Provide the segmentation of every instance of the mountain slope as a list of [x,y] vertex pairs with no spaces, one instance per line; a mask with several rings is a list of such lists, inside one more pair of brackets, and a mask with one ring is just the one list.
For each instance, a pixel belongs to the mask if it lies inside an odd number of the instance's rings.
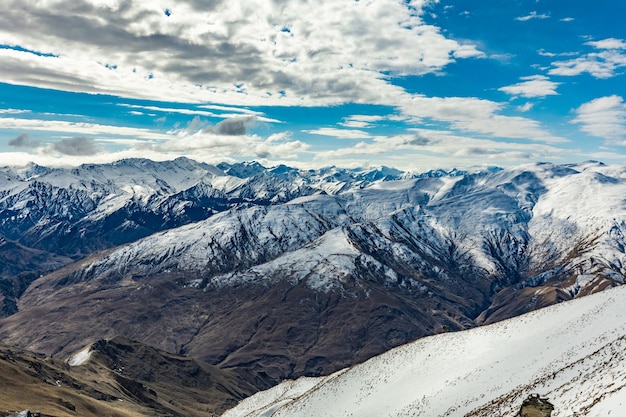
[[335,416],[392,417],[400,416],[459,417],[516,416],[523,400],[534,392],[548,397],[555,408],[553,417],[621,415],[626,404],[626,313],[623,308],[626,297],[626,288],[622,287],[534,312],[495,324],[465,331],[428,337],[373,358],[364,363],[323,378],[304,378],[286,382],[246,399],[233,409],[225,413],[223,417]]
[[270,385],[259,376],[244,370],[221,370],[206,364],[176,355],[169,354],[124,338],[116,338],[109,341],[100,340],[82,350],[68,362],[36,355],[17,349],[0,345],[0,409],[15,412],[24,410],[39,411],[44,415],[60,417],[67,416],[179,416],[210,417],[257,391],[257,387]]

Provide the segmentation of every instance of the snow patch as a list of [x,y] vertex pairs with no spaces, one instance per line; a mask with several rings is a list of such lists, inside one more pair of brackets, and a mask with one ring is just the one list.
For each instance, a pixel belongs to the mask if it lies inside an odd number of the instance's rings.
[[92,351],[90,350],[92,346],[88,346],[82,350],[72,356],[68,361],[69,366],[78,366],[82,365],[87,362],[90,358]]

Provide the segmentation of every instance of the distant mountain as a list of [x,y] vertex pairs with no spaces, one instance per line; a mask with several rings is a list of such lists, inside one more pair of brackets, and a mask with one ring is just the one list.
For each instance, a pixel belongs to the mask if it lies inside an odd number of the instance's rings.
[[[139,160],[78,168],[80,175],[67,170],[41,170],[35,180],[11,169],[3,171],[14,184],[1,204],[10,206],[15,219],[39,218],[30,229],[21,219],[13,226],[24,233],[11,235],[23,245],[54,249],[59,256],[73,248],[72,255],[103,249],[34,280],[16,302],[18,312],[0,321],[0,336],[9,343],[63,357],[94,341],[122,335],[170,352],[186,355],[223,367],[247,367],[277,380],[305,375],[325,375],[424,336],[491,323],[625,283],[626,168],[591,162],[573,165],[534,164],[480,173],[417,175],[365,179],[359,172],[335,168],[307,171],[278,167],[244,178],[230,176],[218,168],[184,159],[161,163]],[[47,190],[55,203],[47,203],[33,190]],[[131,240],[142,235],[147,236],[113,248],[114,243]],[[82,195],[83,199],[59,200],[68,195]]]
[[383,417],[417,416],[440,417],[517,417],[524,400],[533,394],[548,398],[554,409],[553,416],[603,417],[623,414],[626,401],[626,311],[623,307],[626,300],[626,288],[622,287],[534,312],[495,324],[465,331],[428,337],[395,349],[360,364],[325,377],[307,378],[284,382],[268,391],[261,392],[243,401],[235,408],[226,412],[222,417],[318,417],[370,416]]
[[216,166],[226,174],[240,178],[246,178],[253,177],[262,173],[266,171],[266,168],[257,162],[256,161],[252,162],[247,162],[231,164],[225,163],[221,163]]
[[[263,205],[284,203],[295,198],[322,192],[332,194],[377,182],[377,177],[368,172],[331,169],[304,171],[284,166],[266,168],[257,163],[221,164],[214,166],[182,158],[173,161],[157,162],[144,159],[129,159],[102,165],[89,164],[69,169],[44,167],[33,164],[20,168],[0,167],[0,235],[23,246],[77,259],[98,250],[105,249],[145,237],[155,232],[169,229],[206,219],[217,213],[242,205]],[[48,270],[47,262],[41,262],[41,269]],[[383,179],[391,179],[386,173]],[[0,276],[7,276],[1,270]]]

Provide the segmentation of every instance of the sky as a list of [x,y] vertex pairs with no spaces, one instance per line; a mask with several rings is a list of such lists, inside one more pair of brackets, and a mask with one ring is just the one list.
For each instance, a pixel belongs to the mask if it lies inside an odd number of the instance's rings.
[[535,162],[572,163],[593,159],[613,164],[626,161],[626,1],[616,0],[328,0],[4,0],[0,22],[0,165],[21,165],[31,162],[51,166],[97,163],[137,157],[165,160],[183,156],[210,163],[256,160],[270,167],[281,163],[300,168],[389,166],[410,171],[516,165]]

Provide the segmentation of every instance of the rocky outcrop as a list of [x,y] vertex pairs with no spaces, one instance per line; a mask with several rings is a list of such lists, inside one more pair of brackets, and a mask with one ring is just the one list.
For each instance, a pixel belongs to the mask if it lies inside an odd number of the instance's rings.
[[551,417],[554,407],[547,399],[541,398],[539,394],[531,394],[522,404],[520,410],[516,417]]

